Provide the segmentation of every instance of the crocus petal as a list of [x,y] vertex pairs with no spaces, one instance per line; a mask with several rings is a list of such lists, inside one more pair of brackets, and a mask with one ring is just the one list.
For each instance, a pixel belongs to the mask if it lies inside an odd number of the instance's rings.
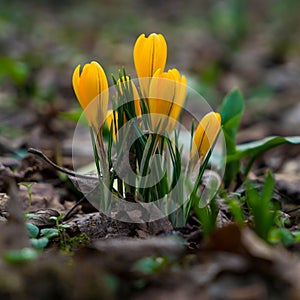
[[154,114],[160,114],[162,118],[168,117],[168,122],[164,123],[164,128],[169,134],[174,128],[176,123],[175,122],[181,110],[181,108],[185,100],[186,88],[186,81],[185,77],[180,75],[179,71],[176,69],[172,69],[162,73],[161,73],[159,68],[154,74],[150,84],[149,91],[149,95],[148,104],[152,126],[152,130],[158,127],[159,122],[162,123],[162,119],[160,119],[158,115],[151,115]]
[[203,117],[197,127],[194,135],[192,148],[191,153],[191,160],[194,161],[198,159],[201,162],[205,157],[207,153],[214,143],[220,129],[221,123],[221,117],[219,113],[211,112]]
[[176,125],[176,121],[177,121],[184,104],[186,97],[186,83],[187,85],[186,77],[183,75],[180,79],[180,74],[178,71],[179,75],[178,81],[179,83],[177,85],[177,94],[175,100],[176,100],[173,104],[170,114],[170,119],[168,131],[170,132],[174,129]]
[[118,120],[118,115],[117,111],[113,112],[113,110],[108,110],[105,121],[106,125],[107,124],[109,132],[112,128],[113,131],[112,133],[113,141],[114,139],[115,141],[117,132],[116,127]]
[[143,95],[148,92],[150,81],[149,79],[141,79],[144,78],[148,78],[153,76],[155,72],[159,69],[163,72],[166,63],[167,55],[167,45],[164,37],[160,34],[152,33],[147,37],[143,34],[140,35],[135,44],[133,53],[135,66],[137,75],[140,79],[140,84]]
[[73,73],[72,79],[72,83],[75,94],[79,102],[83,109],[84,109],[82,99],[79,88],[80,72],[80,63],[75,69]]
[[93,125],[97,127],[102,127],[104,119],[106,115],[108,106],[108,84],[106,76],[103,69],[97,62],[94,61],[89,64],[85,64],[82,71],[80,75],[80,65],[78,65],[74,71],[72,79],[73,87],[76,95],[81,106],[85,111],[85,113],[90,125],[94,124]]

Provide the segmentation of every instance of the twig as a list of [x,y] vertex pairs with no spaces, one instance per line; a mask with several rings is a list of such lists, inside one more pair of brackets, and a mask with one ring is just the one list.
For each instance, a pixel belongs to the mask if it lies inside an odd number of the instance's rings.
[[74,177],[97,180],[99,179],[98,176],[88,175],[80,174],[73,171],[59,166],[54,163],[41,151],[37,149],[31,148],[30,148],[27,150],[29,154],[30,153],[35,155],[41,158],[50,165],[57,170],[67,175]]

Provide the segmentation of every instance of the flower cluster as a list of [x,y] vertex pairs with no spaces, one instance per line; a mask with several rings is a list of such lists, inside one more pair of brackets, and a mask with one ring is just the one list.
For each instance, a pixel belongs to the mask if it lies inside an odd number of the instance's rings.
[[[165,67],[167,58],[167,44],[163,35],[153,33],[146,37],[144,33],[140,35],[136,41],[133,52],[133,56],[136,73],[139,81],[139,90],[134,84],[128,76],[123,76],[117,83],[119,93],[125,94],[124,83],[129,83],[134,103],[135,113],[135,117],[141,116],[143,112],[139,98],[142,97],[147,109],[146,111],[150,116],[150,130],[159,133],[163,130],[169,134],[174,130],[177,118],[178,119],[186,98],[187,82],[186,77],[175,68],[165,71]],[[108,93],[108,81],[104,71],[100,64],[94,61],[83,67],[81,73],[79,64],[74,71],[72,80],[74,90],[79,102],[85,113],[90,126],[101,132],[105,120],[109,128],[114,127],[113,132],[114,139],[117,131],[118,113],[108,109],[109,94]],[[219,114],[213,112],[206,115],[200,122],[195,131],[191,153],[191,160],[194,161],[200,160],[201,162],[213,144],[220,129],[221,120]],[[126,123],[126,114],[122,118]]]

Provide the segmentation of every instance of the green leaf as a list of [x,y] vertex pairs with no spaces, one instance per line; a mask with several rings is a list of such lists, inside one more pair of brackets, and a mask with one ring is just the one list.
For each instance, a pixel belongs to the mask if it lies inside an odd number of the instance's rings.
[[45,228],[41,230],[41,234],[45,237],[49,239],[53,237],[59,236],[59,232],[58,229],[52,228]]
[[30,248],[22,248],[24,249],[17,250],[13,250],[9,251],[4,254],[4,259],[6,262],[14,264],[23,263],[36,259],[38,257],[38,253],[37,250]]
[[[225,98],[222,105],[220,114],[221,112],[222,124],[223,126],[231,123],[231,125],[232,129],[236,132],[242,115],[244,110],[244,99],[242,95],[239,90],[235,89],[235,90],[231,91]],[[235,120],[235,127],[233,126],[234,124],[233,120]]]
[[32,244],[34,247],[34,248],[38,249],[42,249],[46,247],[48,245],[49,239],[45,237],[43,237],[38,239],[34,238],[30,240]]
[[298,230],[294,231],[291,232],[294,238],[295,243],[300,243],[300,231]]
[[287,247],[293,245],[296,241],[293,235],[288,229],[284,228],[276,228],[272,229],[269,235],[269,241],[274,244],[276,244],[280,242],[285,246]]
[[215,230],[217,217],[219,211],[218,206],[216,199],[216,197],[215,197],[213,198],[212,198],[209,204],[203,207],[199,205],[199,201],[193,204],[193,209],[199,221],[200,221],[204,236],[209,237],[211,233]]
[[259,192],[253,185],[248,182],[246,184],[246,199],[253,218],[254,228],[256,233],[262,238],[267,242],[272,229],[276,224],[276,217],[278,214],[278,210],[272,202],[272,198],[274,189],[274,179],[270,171],[265,175],[265,181],[262,192]]
[[25,213],[24,216],[25,220],[32,218],[35,218],[39,216],[38,214],[30,213]]
[[36,238],[38,236],[39,232],[39,228],[36,226],[30,223],[26,223],[26,225],[27,231],[30,237],[32,238]]
[[238,225],[243,226],[245,223],[245,217],[243,211],[241,202],[237,199],[233,199],[229,198],[227,200],[226,198],[226,203],[229,208],[234,220]]
[[[227,155],[234,155],[236,152],[236,136],[244,110],[244,100],[242,94],[237,90],[233,90],[226,96],[224,100],[221,108],[222,128],[226,144]],[[226,165],[224,180],[225,186],[229,186],[232,181],[240,169],[240,162],[238,161],[231,162],[227,160]]]
[[265,181],[262,193],[262,205],[263,205],[267,208],[268,208],[270,200],[272,197],[274,189],[274,179],[271,172],[269,171],[268,171],[265,177]]
[[236,153],[228,156],[228,161],[239,160],[245,157],[256,157],[263,153],[264,152],[275,147],[286,144],[300,144],[300,136],[281,137],[279,136],[270,136],[258,141],[251,142],[238,145]]
[[257,157],[263,153],[275,147],[285,144],[300,144],[300,136],[281,137],[279,136],[270,136],[258,141],[251,142],[238,145],[235,153],[227,155],[227,163],[230,164],[238,163],[242,158],[249,157],[250,159],[245,169],[244,173],[244,177],[246,177]]

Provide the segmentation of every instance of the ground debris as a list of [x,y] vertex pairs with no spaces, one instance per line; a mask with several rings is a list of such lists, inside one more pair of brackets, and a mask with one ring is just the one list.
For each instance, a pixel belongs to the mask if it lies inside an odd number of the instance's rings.
[[119,259],[123,259],[135,261],[136,260],[144,257],[159,256],[171,256],[178,257],[184,253],[184,241],[174,236],[172,237],[152,237],[144,239],[132,238],[109,238],[104,240],[100,240],[93,242],[93,247],[99,251],[108,255],[113,256]]
[[13,179],[8,182],[9,189],[8,187],[9,193],[9,200],[7,204],[7,208],[9,216],[7,220],[4,224],[0,224],[0,233],[1,231],[0,240],[0,257],[5,251],[12,250],[20,249],[29,246],[29,238],[28,238],[22,211],[20,203],[20,199],[17,188],[16,184]]

